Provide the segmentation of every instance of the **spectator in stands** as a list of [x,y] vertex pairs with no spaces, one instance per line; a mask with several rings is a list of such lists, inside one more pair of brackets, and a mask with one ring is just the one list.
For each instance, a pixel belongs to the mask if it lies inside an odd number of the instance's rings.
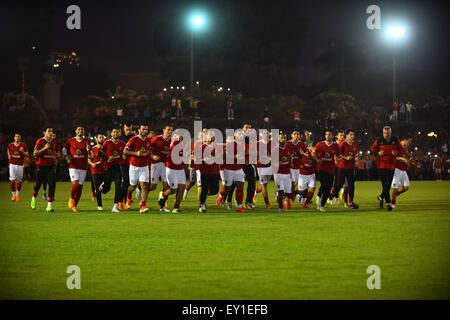
[[413,106],[410,102],[409,100],[408,103],[406,105],[406,122],[408,123],[412,122],[412,110],[417,108]]
[[182,106],[181,99],[179,96],[178,99],[176,101],[176,118],[179,119],[183,119],[183,111]]
[[399,121],[405,121],[406,117],[406,106],[404,102],[400,102],[399,107]]
[[398,121],[398,106],[397,101],[394,101],[392,105],[392,113],[393,117],[392,118],[393,121]]
[[232,98],[229,98],[227,101],[226,110],[227,108],[227,119],[230,120],[234,120],[234,112]]

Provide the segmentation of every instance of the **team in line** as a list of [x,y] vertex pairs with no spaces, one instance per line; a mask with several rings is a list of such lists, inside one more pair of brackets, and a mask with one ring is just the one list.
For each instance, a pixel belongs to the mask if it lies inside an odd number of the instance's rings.
[[[49,186],[46,211],[52,212],[56,185],[54,169],[59,157],[64,156],[67,162],[72,185],[68,206],[75,213],[78,205],[89,165],[92,176],[93,199],[97,200],[98,210],[103,211],[102,194],[110,192],[113,181],[116,187],[112,212],[132,209],[132,193],[136,190],[136,198],[140,201],[138,210],[142,213],[148,212],[147,201],[149,192],[155,190],[160,180],[163,186],[158,198],[159,211],[177,213],[192,186],[197,182],[199,197],[199,212],[206,212],[207,195],[217,195],[216,206],[232,209],[232,198],[235,193],[236,212],[242,212],[254,208],[258,193],[262,193],[266,208],[272,208],[269,199],[267,186],[273,176],[276,188],[276,201],[280,212],[290,209],[295,198],[305,208],[309,208],[316,186],[316,179],[320,181],[320,186],[316,199],[317,209],[324,213],[326,203],[338,204],[341,189],[345,207],[358,210],[358,205],[354,202],[355,192],[355,162],[359,152],[354,130],[339,131],[335,137],[332,131],[325,131],[325,140],[314,145],[303,140],[299,130],[292,130],[289,142],[286,133],[280,131],[277,141],[272,141],[269,133],[265,132],[256,143],[257,157],[256,165],[250,164],[250,143],[244,133],[251,125],[245,124],[244,130],[229,138],[221,148],[223,152],[223,165],[214,162],[217,147],[214,135],[205,128],[191,145],[189,182],[186,186],[185,165],[181,162],[174,163],[172,153],[176,152],[178,157],[183,157],[183,149],[177,144],[184,144],[182,136],[173,134],[173,127],[169,125],[164,127],[162,134],[157,135],[144,124],[138,127],[138,135],[132,134],[131,126],[124,125],[124,137],[120,137],[120,128],[112,128],[110,138],[106,139],[102,133],[95,137],[96,144],[91,147],[90,141],[84,137],[84,128],[80,126],[75,129],[75,137],[68,139],[60,153],[57,147],[52,127],[45,127],[43,137],[37,140],[33,152],[37,168],[37,177],[30,206],[35,210],[39,189],[43,183]],[[409,182],[406,170],[408,163],[408,148],[411,138],[398,139],[392,136],[391,127],[384,127],[383,136],[374,142],[371,148],[376,155],[383,190],[378,199],[382,209],[384,200],[388,210],[392,210],[399,195],[408,190]],[[18,201],[21,187],[24,157],[30,157],[27,147],[21,140],[20,134],[15,134],[13,143],[8,144],[12,201]],[[247,200],[243,206],[245,180],[254,181],[257,171],[260,187],[247,189]],[[170,210],[165,206],[169,196],[175,197],[174,209]],[[271,155],[276,151],[278,155],[274,162],[270,163]],[[222,182],[222,188],[219,193],[219,176]],[[196,149],[201,149],[200,160]],[[394,189],[390,200],[390,187]],[[228,162],[224,159],[234,159]]]

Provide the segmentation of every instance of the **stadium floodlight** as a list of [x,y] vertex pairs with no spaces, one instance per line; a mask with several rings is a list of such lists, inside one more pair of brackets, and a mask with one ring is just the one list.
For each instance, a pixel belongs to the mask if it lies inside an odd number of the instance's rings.
[[207,25],[207,15],[200,10],[192,10],[188,15],[188,20],[187,18],[189,28],[191,31],[191,41],[190,64],[190,97],[193,93],[194,65],[194,31],[202,29]]

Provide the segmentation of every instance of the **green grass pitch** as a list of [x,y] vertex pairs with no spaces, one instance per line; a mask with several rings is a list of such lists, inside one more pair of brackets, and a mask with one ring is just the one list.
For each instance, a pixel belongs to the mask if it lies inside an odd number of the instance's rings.
[[[190,192],[188,200],[183,202],[181,215],[156,211],[157,191],[150,194],[150,214],[140,214],[135,210],[129,212],[111,213],[113,190],[104,198],[104,212],[98,214],[95,203],[90,200],[90,186],[88,181],[79,205],[80,213],[74,214],[67,207],[70,183],[57,183],[55,213],[44,213],[45,203],[39,195],[36,211],[30,208],[32,183],[24,183],[20,202],[14,203],[10,201],[11,194],[7,183],[0,183],[0,299],[449,299],[449,262],[450,182],[433,181],[423,182],[412,181],[410,191],[400,197],[398,207],[391,212],[378,209],[376,198],[381,188],[380,182],[357,182],[355,200],[360,206],[360,210],[348,210],[341,205],[327,208],[328,212],[319,214],[315,207],[309,210],[301,209],[296,202],[290,211],[284,213],[264,209],[262,196],[258,198],[258,208],[248,213],[238,213],[217,208],[214,196],[208,199],[207,214],[198,214],[197,193],[195,188]],[[371,265],[378,265],[381,271],[381,290],[369,290],[366,285],[367,277],[366,268]],[[81,270],[81,290],[69,290],[66,285],[68,265],[78,265]],[[273,184],[270,184],[271,202],[273,202]]]

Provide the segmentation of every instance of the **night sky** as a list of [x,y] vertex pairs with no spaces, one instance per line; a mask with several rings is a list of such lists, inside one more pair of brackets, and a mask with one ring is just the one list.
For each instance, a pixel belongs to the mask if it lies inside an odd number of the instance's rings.
[[[14,46],[16,40],[14,34],[21,24],[25,23],[20,12],[32,6],[37,13],[33,18],[38,20],[46,17],[39,16],[39,4],[50,3],[52,10],[49,14],[53,21],[53,50],[69,52],[75,49],[81,58],[95,61],[111,71],[126,71],[127,66],[120,63],[121,59],[125,60],[130,58],[145,59],[145,63],[139,66],[130,66],[130,69],[140,68],[144,71],[157,71],[159,60],[152,41],[154,26],[156,19],[161,12],[162,1],[64,1],[53,2],[27,1],[2,2],[1,16],[3,45]],[[380,5],[382,25],[390,16],[405,18],[413,35],[401,49],[401,63],[416,68],[448,68],[448,6],[445,1],[298,1],[292,0],[299,13],[307,19],[307,35],[304,50],[298,61],[299,66],[313,66],[314,59],[326,49],[329,40],[344,38],[350,42],[360,45],[370,52],[375,61],[385,63],[384,54],[389,48],[380,39],[381,30],[371,31],[366,28],[366,8],[371,4]],[[82,19],[82,30],[70,31],[65,27],[67,16],[66,9],[69,4],[76,4],[81,7]],[[213,20],[206,32],[216,33]],[[255,2],[255,5],[264,5],[264,1]],[[214,12],[215,16],[221,12]]]

